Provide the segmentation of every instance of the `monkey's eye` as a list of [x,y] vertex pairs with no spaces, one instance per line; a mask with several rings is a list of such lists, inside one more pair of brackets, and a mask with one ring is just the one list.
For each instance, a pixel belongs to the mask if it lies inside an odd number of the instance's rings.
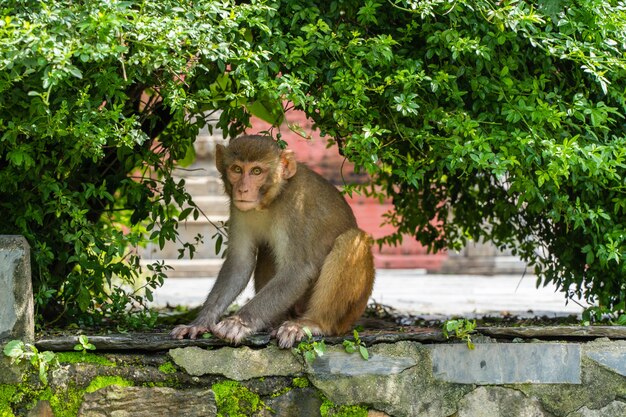
[[260,175],[262,173],[262,169],[259,167],[254,167],[253,169],[252,167],[251,174],[254,175]]
[[241,174],[242,173],[242,169],[241,167],[237,165],[234,165],[230,167],[231,171],[237,174]]

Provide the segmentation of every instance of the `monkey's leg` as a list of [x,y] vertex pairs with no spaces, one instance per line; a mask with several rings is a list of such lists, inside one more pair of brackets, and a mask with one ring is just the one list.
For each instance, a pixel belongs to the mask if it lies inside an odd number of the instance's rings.
[[337,335],[347,332],[355,321],[359,318],[365,309],[372,290],[374,279],[374,265],[371,250],[371,237],[359,229],[351,229],[337,238],[331,251],[324,262],[318,279],[314,286],[306,311],[300,319],[285,322],[278,330],[277,336],[280,347],[285,348],[291,347],[296,341],[304,337],[303,327],[308,327],[314,335]]

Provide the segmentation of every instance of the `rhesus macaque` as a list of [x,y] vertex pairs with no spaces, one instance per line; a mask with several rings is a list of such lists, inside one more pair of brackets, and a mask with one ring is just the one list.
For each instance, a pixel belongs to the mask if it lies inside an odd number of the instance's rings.
[[[178,339],[186,337],[193,339],[209,331],[221,338],[236,343],[256,331],[278,327],[276,334],[280,348],[288,348],[304,337],[303,327],[308,327],[314,335],[337,335],[347,332],[364,310],[373,287],[374,271],[370,237],[358,227],[350,207],[336,188],[304,165],[296,162],[292,150],[283,150],[268,136],[243,136],[231,140],[228,147],[217,144],[216,165],[221,174],[226,192],[230,198],[229,240],[225,261],[198,317],[190,325],[179,325],[172,330],[171,337]],[[253,272],[256,295],[233,316],[219,321],[221,315],[246,286]]]

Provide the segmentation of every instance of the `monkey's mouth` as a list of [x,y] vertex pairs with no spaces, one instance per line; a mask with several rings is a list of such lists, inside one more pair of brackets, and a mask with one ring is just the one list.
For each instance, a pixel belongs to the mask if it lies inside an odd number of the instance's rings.
[[247,211],[252,209],[256,207],[258,203],[256,200],[234,200],[234,204],[239,210],[243,211]]

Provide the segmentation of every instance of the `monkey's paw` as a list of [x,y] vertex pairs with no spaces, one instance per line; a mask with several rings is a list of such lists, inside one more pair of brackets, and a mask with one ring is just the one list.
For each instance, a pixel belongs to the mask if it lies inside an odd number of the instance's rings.
[[302,323],[295,321],[285,321],[280,327],[276,333],[278,344],[280,348],[291,348],[296,342],[305,338],[306,334],[304,331],[304,327],[308,327],[312,334],[313,335],[319,335],[323,334],[320,328],[316,325],[312,323]]
[[171,338],[180,340],[186,337],[190,339],[195,339],[205,333],[210,332],[209,328],[205,326],[191,324],[189,325],[179,325],[174,328],[170,333]]
[[238,316],[232,316],[221,321],[212,328],[212,333],[220,338],[231,342],[238,345],[243,339],[255,331],[250,327]]

